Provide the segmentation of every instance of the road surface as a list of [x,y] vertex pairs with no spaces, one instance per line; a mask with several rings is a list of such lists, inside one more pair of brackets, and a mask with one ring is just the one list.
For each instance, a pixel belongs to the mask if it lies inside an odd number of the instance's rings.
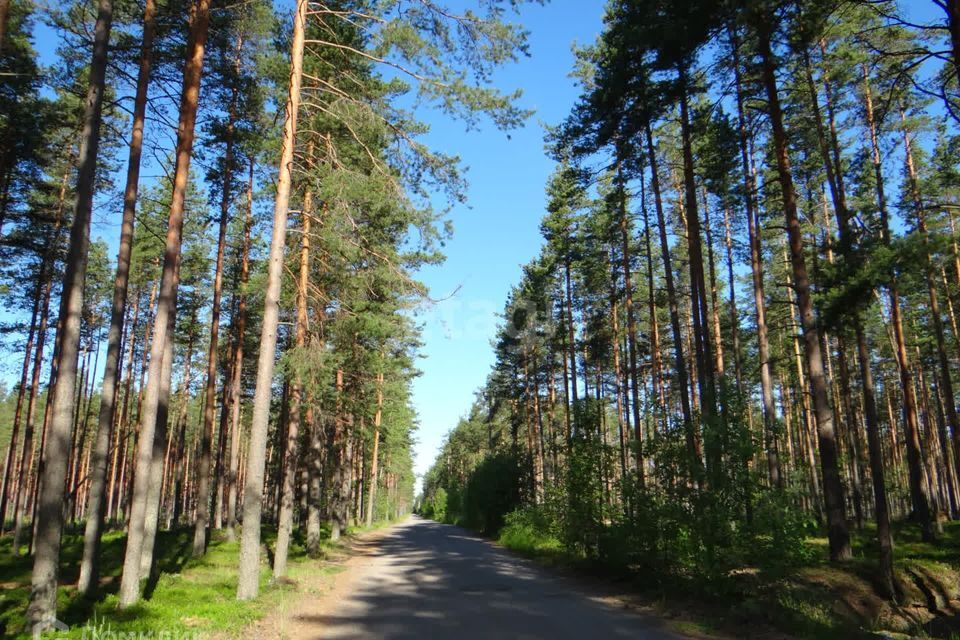
[[585,640],[592,639],[675,640],[681,637],[664,630],[658,620],[633,614],[621,607],[605,603],[600,595],[569,579],[554,576],[458,528],[414,517],[370,541],[369,553],[336,601],[315,611],[299,611],[294,638],[406,640],[461,640],[497,638],[559,640],[568,639]]

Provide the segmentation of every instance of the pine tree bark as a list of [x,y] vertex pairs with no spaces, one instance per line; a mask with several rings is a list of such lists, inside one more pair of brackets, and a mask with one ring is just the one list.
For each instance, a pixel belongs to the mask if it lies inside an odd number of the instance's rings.
[[253,195],[255,160],[251,156],[249,160],[248,173],[246,212],[241,260],[240,289],[236,315],[235,341],[231,372],[232,378],[230,382],[229,394],[230,410],[230,442],[229,465],[227,476],[227,536],[229,541],[234,541],[237,523],[238,489],[241,426],[240,419],[242,370],[244,359],[244,344],[247,313],[247,302],[246,287],[249,281],[249,262],[250,238],[252,223]]
[[[715,370],[710,335],[702,250],[701,226],[696,191],[688,103],[686,70],[681,67],[678,71],[680,86],[680,115],[682,147],[684,201],[687,224],[687,238],[693,326],[693,339],[698,383],[704,424],[709,424],[716,412],[716,401]],[[706,464],[712,466],[710,455]]]
[[[277,539],[274,557],[273,575],[276,579],[285,576],[288,551],[293,528],[294,499],[296,475],[299,466],[298,452],[299,430],[302,407],[303,383],[300,374],[295,374],[290,389],[290,404],[287,423],[286,448],[282,473],[281,499]],[[307,303],[307,290],[309,279],[311,218],[310,207],[306,197],[302,217],[300,254],[296,301],[295,347],[299,357],[303,356],[308,328]]]
[[628,381],[622,369],[620,357],[621,346],[620,335],[619,308],[616,291],[618,280],[616,270],[616,258],[614,250],[611,245],[610,256],[611,267],[610,292],[611,345],[615,403],[619,441],[619,459],[622,477],[626,478],[628,471],[627,461],[629,446],[629,437],[624,425],[629,425],[626,407],[627,402],[625,389],[628,385]]
[[63,501],[72,425],[83,295],[99,146],[109,42],[113,16],[112,0],[99,0],[89,78],[89,84],[84,110],[84,123],[80,148],[75,207],[61,296],[59,351],[57,355],[58,383],[51,401],[51,430],[39,495],[30,601],[27,617],[33,632],[39,632],[51,626],[56,615],[61,536],[63,527]]
[[[171,308],[167,316],[167,334],[170,338],[165,342],[161,372],[161,383],[149,471],[143,527],[143,539],[140,563],[140,577],[148,577],[154,568],[155,547],[159,523],[169,416],[173,359],[177,295],[179,280],[180,261],[178,260],[175,276],[174,295],[170,302]],[[192,333],[189,340],[186,364],[187,376],[189,373],[194,339]]]
[[[577,367],[576,356],[575,326],[573,320],[573,295],[572,290],[571,263],[569,252],[564,258],[564,287],[566,299],[564,307],[566,315],[566,323],[568,355],[570,363],[570,370],[571,408],[575,419],[578,400]],[[576,419],[573,424],[576,426]]]
[[141,431],[136,454],[127,541],[119,594],[119,608],[126,608],[136,603],[140,596],[140,564],[143,551],[145,518],[147,507],[154,436],[156,432],[159,405],[163,380],[163,358],[167,341],[174,338],[168,334],[168,316],[176,310],[171,307],[176,295],[176,274],[181,248],[184,208],[194,136],[205,46],[209,25],[210,0],[197,0],[190,25],[180,107],[173,187],[158,303],[150,351],[148,378],[141,413]]
[[[957,413],[949,360],[946,350],[946,344],[937,288],[934,276],[934,267],[931,254],[925,207],[922,201],[917,173],[914,162],[910,137],[904,125],[903,138],[910,197],[913,204],[917,221],[917,229],[921,236],[924,256],[924,275],[928,290],[929,313],[933,326],[936,348],[937,360],[940,370],[940,377],[945,396],[949,401],[945,403],[946,417],[957,444],[960,445],[960,418]],[[901,110],[901,121],[905,120],[905,115]],[[936,512],[931,516],[936,520]]]
[[[325,460],[325,448],[322,435],[324,429],[318,422],[314,408],[314,401],[311,394],[307,394],[306,404],[305,421],[310,452],[308,459],[308,484],[306,534],[306,546],[308,554],[312,557],[317,557],[320,551],[321,535],[321,511],[324,494],[326,469]],[[312,337],[311,342],[312,346],[316,347],[316,339]]]
[[[221,191],[220,212],[217,251],[211,312],[210,335],[208,350],[201,448],[198,464],[198,487],[197,498],[199,507],[194,529],[192,552],[195,558],[205,554],[208,537],[207,533],[210,519],[211,470],[214,423],[216,409],[216,389],[218,346],[226,237],[231,199],[234,164],[234,135],[238,94],[238,86],[234,84],[226,123],[224,169]],[[235,49],[235,69],[239,72],[244,38],[239,35]]]
[[[35,350],[25,418],[23,447],[17,467],[13,500],[14,533],[11,549],[13,555],[18,555],[20,547],[23,520],[24,516],[21,499],[25,499],[27,484],[33,476],[34,430],[35,408],[39,393],[41,372],[44,360],[43,356],[48,330],[53,283],[53,278],[48,274],[44,274],[45,283]],[[60,243],[69,175],[69,170],[64,172],[60,188],[53,240],[47,248],[51,262]],[[58,317],[54,350],[47,389],[47,400],[45,408],[45,417],[52,406],[51,400],[54,390],[57,373],[57,360],[62,334],[61,330],[62,322]],[[48,262],[46,268],[51,269],[54,263]]]
[[260,524],[261,519],[267,436],[277,337],[279,306],[289,201],[303,66],[304,38],[307,4],[306,0],[298,0],[293,29],[289,91],[286,108],[268,271],[258,364],[244,492],[244,509],[239,568],[238,599],[247,600],[257,597],[259,583]]
[[4,463],[4,473],[0,490],[0,535],[2,535],[5,527],[8,502],[8,497],[14,462],[17,460],[17,447],[23,414],[23,405],[27,390],[37,330],[37,323],[43,291],[46,285],[44,281],[45,275],[45,264],[41,264],[35,289],[27,340],[24,349],[24,356],[14,413],[10,439]]
[[[190,385],[192,373],[192,358],[194,347],[195,336],[192,330],[189,335],[184,366],[184,373],[180,382],[179,405],[178,416],[174,426],[177,434],[171,439],[175,440],[175,446],[174,463],[178,470],[183,467],[183,459],[186,446],[186,431],[190,398]],[[174,485],[173,493],[175,494],[172,509],[171,521],[174,526],[180,521],[186,499],[184,495],[188,479],[188,475],[185,470],[178,472]],[[195,313],[190,322],[191,327],[197,326]]]
[[623,175],[623,169],[619,151],[616,166],[619,189],[618,212],[619,216],[618,223],[620,233],[622,270],[624,278],[624,300],[627,322],[627,337],[632,414],[636,448],[637,479],[642,488],[645,483],[645,466],[643,450],[643,433],[640,404],[637,347],[636,343],[638,330],[634,305],[631,271],[630,232],[630,221],[627,214],[626,197],[626,180]]
[[659,327],[655,294],[655,286],[652,243],[652,233],[646,199],[646,180],[640,179],[641,207],[644,225],[644,236],[646,264],[646,275],[648,290],[647,304],[650,321],[650,336],[652,367],[652,382],[655,400],[654,407],[654,413],[662,422],[661,427],[666,432],[666,415],[667,403],[664,389],[663,360],[661,350]]
[[558,312],[558,333],[560,334],[561,350],[560,350],[564,388],[564,412],[566,431],[565,438],[568,448],[571,446],[573,434],[570,383],[569,362],[567,356],[567,334],[565,326],[566,322],[566,317],[564,309],[564,302],[561,300]]
[[365,519],[365,523],[367,527],[372,526],[378,485],[378,462],[380,435],[383,407],[383,392],[384,376],[381,371],[377,376],[377,399],[376,411],[374,417],[374,429],[370,471],[367,491],[368,490]]
[[342,515],[343,507],[343,487],[345,472],[344,467],[346,456],[344,431],[345,433],[344,398],[344,373],[342,369],[337,369],[335,376],[335,406],[328,446],[327,464],[325,470],[330,479],[330,490],[328,510],[328,514],[330,521],[330,541],[338,541],[345,527]]
[[116,411],[117,387],[120,370],[121,341],[124,331],[124,316],[126,305],[143,141],[145,118],[155,25],[156,4],[154,0],[146,0],[137,84],[134,101],[132,134],[129,148],[128,163],[117,265],[112,304],[107,352],[103,378],[96,439],[92,457],[92,470],[84,538],[84,545],[77,588],[79,593],[85,596],[91,595],[97,587],[99,578],[99,555],[106,499],[105,492],[108,457]]
[[699,475],[700,459],[699,438],[693,420],[689,396],[690,386],[683,350],[683,338],[681,330],[678,304],[675,286],[660,185],[658,162],[650,124],[646,123],[645,132],[651,176],[651,185],[653,189],[659,234],[661,257],[663,261],[675,356],[675,365],[678,387],[677,392],[680,400],[687,448],[692,467]]
[[843,489],[840,476],[836,438],[820,346],[820,332],[815,320],[809,281],[803,249],[802,233],[797,212],[796,194],[792,178],[787,143],[775,74],[775,66],[770,39],[770,27],[762,17],[758,32],[758,53],[761,59],[763,83],[766,92],[784,211],[792,270],[803,336],[818,436],[831,560],[838,561],[851,558],[852,554],[843,498]]
[[[840,252],[846,256],[854,249],[854,239],[850,227],[850,214],[847,207],[839,143],[837,136],[831,91],[828,76],[824,75],[830,136],[825,129],[808,49],[804,48],[804,59],[805,73],[813,111],[821,154],[840,235]],[[851,401],[852,397],[846,355],[845,340],[838,332],[837,339],[841,393],[846,416],[854,503],[857,526],[862,528],[863,512],[855,431],[857,427]],[[873,389],[863,381],[863,371],[870,369],[870,360],[859,362],[863,386],[864,411],[868,430],[876,430],[879,434],[879,423],[870,424],[869,420],[876,419],[877,414]],[[866,340],[859,311],[855,309],[850,314],[849,322],[853,327],[857,342],[857,356],[870,353],[866,344],[859,344],[860,340]],[[825,210],[824,215],[829,226],[829,220]],[[889,579],[892,585],[892,573]]]
[[772,486],[782,490],[786,486],[777,449],[777,424],[776,407],[773,394],[773,378],[772,373],[763,278],[763,265],[758,207],[756,201],[756,186],[753,174],[744,104],[742,71],[740,60],[738,35],[735,27],[730,27],[731,48],[735,79],[737,111],[737,123],[741,162],[745,192],[744,200],[747,223],[754,300],[763,411],[764,435],[769,480]]

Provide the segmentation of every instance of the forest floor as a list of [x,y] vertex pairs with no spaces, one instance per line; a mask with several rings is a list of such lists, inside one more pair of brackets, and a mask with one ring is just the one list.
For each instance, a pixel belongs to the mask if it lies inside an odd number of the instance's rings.
[[877,585],[877,554],[874,531],[869,527],[853,534],[854,559],[841,564],[829,563],[826,538],[809,538],[810,562],[799,566],[771,568],[762,564],[737,568],[722,579],[711,582],[701,575],[662,577],[639,571],[618,571],[565,554],[559,544],[549,540],[537,545],[517,544],[508,539],[500,539],[506,546],[543,564],[609,585],[618,591],[616,596],[625,606],[638,607],[671,622],[672,627],[694,635],[763,639],[790,637],[835,640],[851,638],[933,638],[960,639],[960,523],[944,523],[944,533],[935,544],[921,543],[917,526],[906,523],[895,524],[895,570],[901,592],[895,605],[880,595]]
[[[235,598],[239,541],[229,542],[222,531],[214,532],[206,555],[198,560],[191,557],[192,529],[160,532],[157,544],[158,575],[147,582],[144,600],[123,612],[117,609],[117,596],[123,559],[125,536],[120,530],[105,533],[100,557],[101,599],[92,602],[78,596],[75,589],[82,546],[81,528],[64,533],[58,609],[60,621],[70,627],[68,631],[56,634],[57,638],[132,638],[145,631],[144,637],[187,638],[250,637],[246,632],[256,621],[289,609],[304,596],[304,585],[315,592],[329,584],[349,557],[352,533],[337,543],[324,543],[320,559],[309,558],[299,538],[291,544],[287,580],[273,581],[268,567],[264,565],[261,572],[260,598],[250,602],[238,602]],[[32,566],[31,557],[12,557],[10,535],[0,538],[0,638],[30,637],[24,630]],[[264,544],[272,550],[274,533],[264,529]]]

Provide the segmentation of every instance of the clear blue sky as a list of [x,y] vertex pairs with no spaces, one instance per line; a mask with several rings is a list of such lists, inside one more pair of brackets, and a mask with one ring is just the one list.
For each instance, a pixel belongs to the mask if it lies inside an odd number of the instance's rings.
[[498,74],[495,84],[505,90],[523,87],[523,106],[537,111],[524,128],[507,135],[487,126],[479,132],[465,132],[462,124],[437,117],[425,117],[433,129],[425,141],[438,150],[459,154],[468,168],[469,205],[453,210],[454,235],[445,252],[448,257],[444,265],[421,272],[421,279],[428,284],[435,299],[457,294],[424,310],[424,358],[418,364],[423,373],[414,383],[414,401],[421,421],[414,469],[420,475],[430,467],[444,436],[469,409],[475,390],[483,384],[493,363],[492,341],[508,291],[521,277],[521,266],[536,255],[542,243],[538,227],[545,207],[544,186],[554,164],[544,155],[543,124],[555,125],[565,117],[579,94],[569,74],[573,66],[572,43],[592,43],[601,29],[603,0],[557,0],[544,6],[525,6],[519,19],[530,31],[530,56]]

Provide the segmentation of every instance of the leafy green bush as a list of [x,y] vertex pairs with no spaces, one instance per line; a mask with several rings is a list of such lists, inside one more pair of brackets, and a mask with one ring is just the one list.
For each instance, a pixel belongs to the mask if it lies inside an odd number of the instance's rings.
[[427,518],[442,522],[445,520],[447,512],[447,493],[441,486],[433,494],[426,498],[423,506],[422,515]]
[[551,521],[548,510],[541,507],[534,506],[516,510],[505,516],[505,525],[500,533],[499,542],[509,548],[520,551],[540,555],[555,555],[563,552],[565,546],[556,535],[556,523]]
[[806,543],[806,538],[817,530],[817,525],[811,518],[797,507],[796,497],[785,492],[767,491],[762,493],[755,507],[751,529],[749,554],[753,562],[763,567],[786,567],[802,565],[811,561],[816,554],[816,550]]

